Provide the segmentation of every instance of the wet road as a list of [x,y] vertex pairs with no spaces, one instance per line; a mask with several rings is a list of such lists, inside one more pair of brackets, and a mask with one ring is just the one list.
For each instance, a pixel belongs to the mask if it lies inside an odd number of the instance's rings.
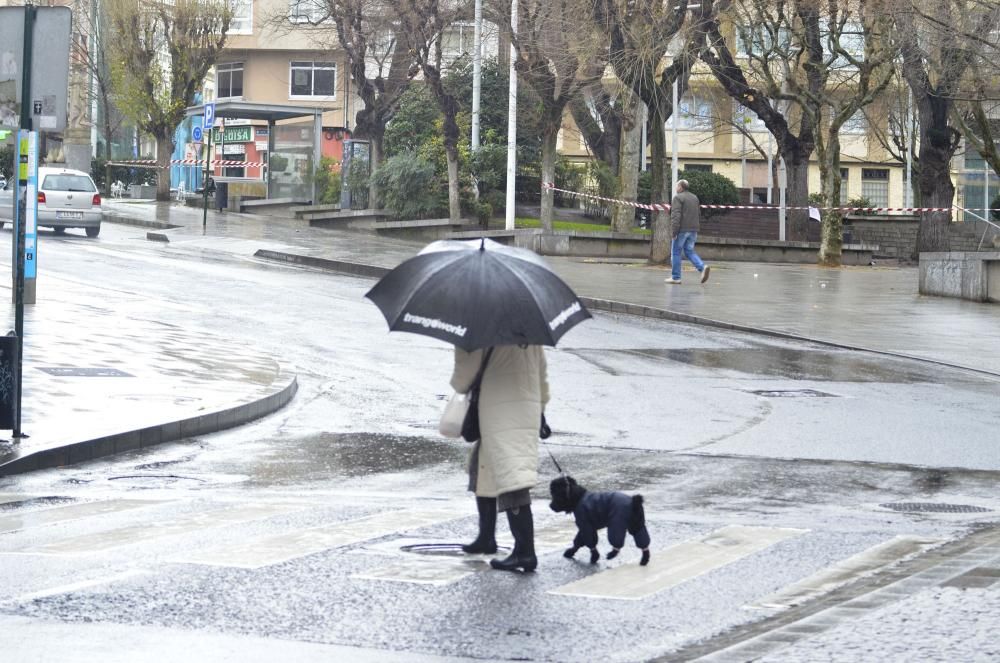
[[[141,229],[107,225],[96,243],[81,237],[43,237],[39,302],[48,288],[103,300],[127,317],[173,323],[228,336],[235,346],[251,345],[297,370],[301,390],[289,408],[252,426],[110,460],[0,480],[0,622],[25,635],[13,645],[23,660],[50,660],[62,642],[75,660],[163,660],[140,646],[170,640],[207,651],[258,652],[283,643],[296,660],[367,659],[387,650],[402,657],[627,661],[680,656],[692,646],[724,637],[732,628],[780,614],[813,598],[925,550],[961,540],[981,523],[995,525],[1000,508],[994,489],[1000,468],[998,381],[929,365],[681,325],[602,315],[576,329],[548,356],[554,401],[547,414],[556,433],[548,450],[586,486],[644,493],[655,560],[633,596],[614,596],[636,570],[637,551],[629,544],[619,559],[592,567],[558,555],[573,534],[570,522],[546,509],[542,490],[535,508],[542,557],[538,574],[530,577],[484,572],[482,561],[402,551],[406,544],[465,541],[473,535],[472,503],[462,489],[465,446],[433,435],[447,391],[451,349],[427,338],[387,334],[378,310],[360,298],[372,281],[259,263],[247,241],[205,240],[196,248],[148,243]],[[132,644],[87,658],[87,626],[99,621],[101,638]],[[985,509],[947,513],[896,511],[900,503],[954,504]],[[789,588],[824,572],[811,590]],[[551,462],[543,457],[540,479],[556,475]],[[895,553],[872,557],[870,550],[889,544]],[[829,569],[854,559],[834,581]],[[961,641],[941,645],[960,656]]]

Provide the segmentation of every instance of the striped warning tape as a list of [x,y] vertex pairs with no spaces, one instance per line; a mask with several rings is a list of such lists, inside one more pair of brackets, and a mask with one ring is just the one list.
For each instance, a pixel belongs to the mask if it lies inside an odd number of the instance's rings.
[[[213,160],[209,163],[216,166],[239,167],[260,167],[266,165],[262,162],[255,162],[228,160]],[[131,160],[127,161],[122,161],[108,162],[112,166],[118,166],[156,168],[158,165],[156,160]],[[176,159],[169,162],[170,165],[204,165],[204,160],[190,159]]]
[[[578,192],[557,188],[551,183],[545,183],[542,188],[566,194],[571,196],[654,211],[670,211],[671,205],[664,203],[647,204],[627,200],[604,197],[593,194]],[[828,207],[805,206],[786,206],[785,210],[807,210],[811,209],[822,210],[868,212],[949,212],[954,208],[916,208]],[[769,205],[727,205],[701,204],[701,209],[739,209],[762,210],[779,210],[779,206]]]

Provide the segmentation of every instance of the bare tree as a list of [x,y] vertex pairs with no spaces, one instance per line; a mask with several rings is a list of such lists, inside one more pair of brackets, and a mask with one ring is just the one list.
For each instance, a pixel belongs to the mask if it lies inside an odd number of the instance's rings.
[[603,62],[598,61],[592,64],[592,70],[587,77],[590,81],[581,89],[581,93],[569,101],[569,108],[575,123],[593,155],[607,165],[614,174],[618,175],[623,126],[630,121],[628,110],[623,107],[620,90],[609,89],[603,80],[605,68]]
[[[712,2],[689,6],[687,0],[664,2],[660,0],[594,0],[592,13],[596,25],[609,43],[609,61],[618,77],[647,107],[652,166],[652,202],[657,203],[670,200],[669,181],[665,173],[666,153],[665,122],[673,115],[672,89],[676,80],[681,95],[687,90],[691,70],[705,44],[704,32],[714,11]],[[668,214],[659,211],[654,218],[650,260],[657,263],[665,262],[669,256],[671,239]],[[681,33],[692,17],[687,34]],[[671,64],[663,66],[669,56]]]
[[[589,11],[588,0],[516,0],[518,9],[517,30],[512,33],[512,42],[517,54],[515,65],[519,78],[537,94],[541,121],[542,143],[542,161],[541,224],[545,230],[552,231],[554,192],[543,184],[554,182],[557,140],[567,105],[593,82],[593,63],[602,61],[603,53],[594,37],[586,32],[590,24],[581,25],[579,18],[583,12]],[[493,7],[496,22],[511,27],[510,5],[501,1]]]
[[122,110],[140,130],[153,136],[157,142],[158,200],[169,200],[169,164],[175,145],[175,131],[225,44],[233,13],[228,5],[210,0],[161,0],[154,2],[135,0],[108,0],[107,9],[114,36],[110,42],[114,85]]
[[[903,75],[912,92],[920,128],[920,169],[919,184],[921,205],[930,208],[952,208],[955,188],[950,175],[951,162],[961,142],[961,134],[952,123],[957,94],[973,60],[979,36],[994,30],[1000,17],[1000,4],[989,0],[937,0],[931,4],[914,0],[898,0],[892,13],[901,50]],[[949,227],[951,212],[923,212],[918,234],[917,251],[947,251],[950,244]]]
[[448,182],[449,218],[452,223],[459,223],[461,215],[459,189],[459,153],[460,131],[457,119],[460,109],[459,101],[447,88],[444,81],[443,40],[444,31],[458,16],[462,8],[454,3],[440,0],[400,0],[395,7],[399,17],[399,29],[407,35],[411,45],[411,53],[422,71],[426,82],[441,110],[443,119],[443,138],[447,164]]

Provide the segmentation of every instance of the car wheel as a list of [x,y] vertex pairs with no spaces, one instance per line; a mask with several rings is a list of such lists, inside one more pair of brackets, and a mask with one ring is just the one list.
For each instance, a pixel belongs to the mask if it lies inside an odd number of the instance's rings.
[[61,235],[65,234],[66,230],[64,227],[54,227],[53,229],[55,234],[60,235]]
[[95,238],[99,236],[100,230],[100,226],[95,227],[89,227],[85,228],[86,234],[89,238]]

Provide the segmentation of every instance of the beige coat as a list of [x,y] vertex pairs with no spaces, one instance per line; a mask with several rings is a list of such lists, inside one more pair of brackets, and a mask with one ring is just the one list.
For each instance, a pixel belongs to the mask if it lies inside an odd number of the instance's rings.
[[[493,497],[516,490],[533,487],[537,480],[539,427],[542,412],[549,398],[545,355],[542,346],[497,346],[493,353],[483,377],[479,405],[481,439],[479,447],[476,495],[483,497]],[[467,392],[480,366],[485,350],[470,352],[455,348],[455,368],[450,385],[459,393]]]

